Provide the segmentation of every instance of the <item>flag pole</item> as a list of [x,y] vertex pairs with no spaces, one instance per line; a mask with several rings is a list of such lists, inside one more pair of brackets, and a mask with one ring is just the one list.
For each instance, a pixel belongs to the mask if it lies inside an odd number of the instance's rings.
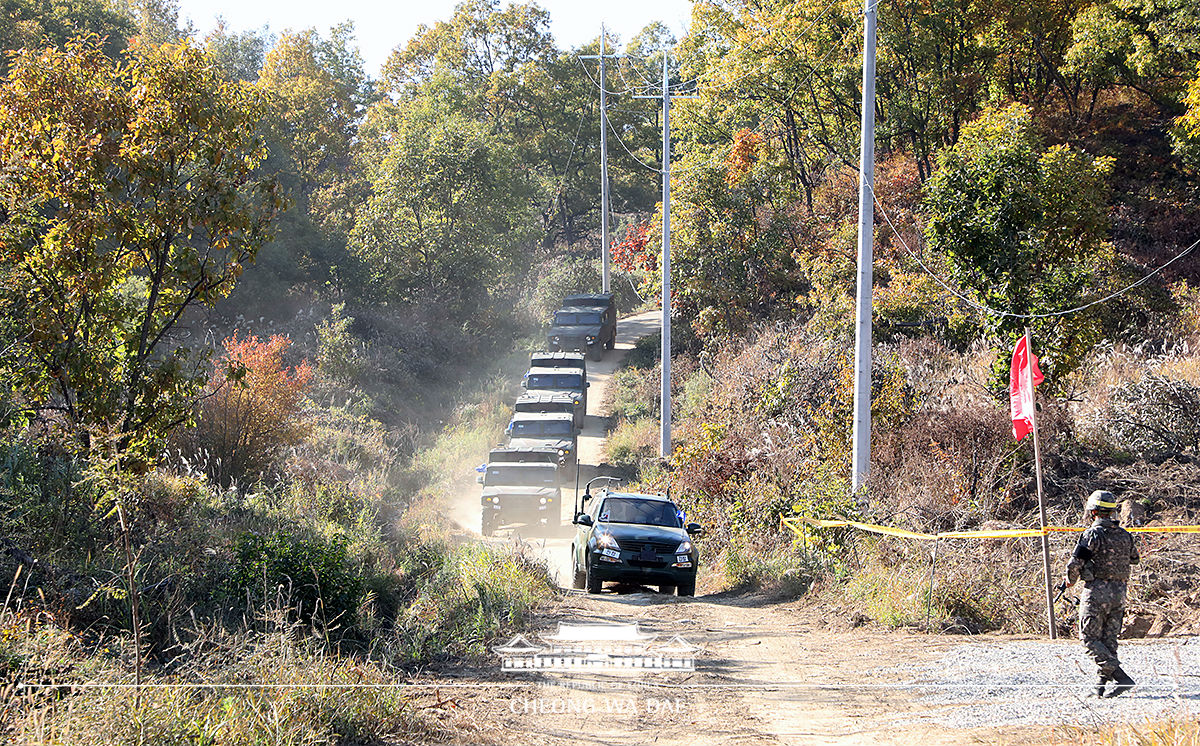
[[1031,399],[1031,405],[1029,413],[1034,445],[1036,479],[1041,533],[1041,542],[1049,634],[1051,639],[1057,639],[1057,627],[1054,612],[1048,533],[1046,531],[1047,521],[1040,454],[1040,445],[1036,411],[1036,386],[1034,381],[1032,348],[1030,331],[1028,326],[1025,330],[1026,360],[1026,373]]

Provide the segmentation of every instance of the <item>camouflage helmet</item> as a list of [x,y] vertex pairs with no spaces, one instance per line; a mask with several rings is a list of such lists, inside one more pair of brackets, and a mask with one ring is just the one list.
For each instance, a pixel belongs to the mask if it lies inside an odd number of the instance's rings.
[[1088,498],[1085,505],[1085,513],[1089,513],[1096,510],[1105,511],[1114,511],[1117,507],[1117,499],[1111,492],[1104,490],[1095,490]]

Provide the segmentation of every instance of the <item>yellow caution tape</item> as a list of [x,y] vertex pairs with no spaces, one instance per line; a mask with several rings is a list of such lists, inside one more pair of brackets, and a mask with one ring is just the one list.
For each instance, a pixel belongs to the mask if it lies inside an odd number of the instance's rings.
[[1126,529],[1131,532],[1148,533],[1154,532],[1173,533],[1200,533],[1200,526],[1188,525],[1180,525],[1178,526],[1144,527],[1134,527]]
[[[826,520],[803,517],[783,517],[780,523],[799,535],[804,535],[800,525],[818,528],[853,528],[874,533],[928,541],[942,539],[988,539],[1011,538],[1032,538],[1051,533],[1067,533],[1082,532],[1084,527],[1071,527],[1049,526],[1044,529],[1016,529],[942,532],[937,534],[920,533],[897,528],[845,520]],[[1190,525],[1137,527],[1126,529],[1131,532],[1144,533],[1200,533],[1200,526]]]

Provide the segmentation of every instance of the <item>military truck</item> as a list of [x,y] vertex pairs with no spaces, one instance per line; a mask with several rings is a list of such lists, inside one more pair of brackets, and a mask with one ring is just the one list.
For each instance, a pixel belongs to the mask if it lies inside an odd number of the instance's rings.
[[578,463],[577,442],[573,414],[563,413],[516,413],[505,430],[508,437],[507,447],[511,449],[547,448],[555,449],[562,455],[564,465],[572,474]]
[[585,375],[582,371],[557,368],[531,368],[523,378],[522,385],[526,392],[551,392],[573,394],[579,397],[581,407],[586,413],[587,405],[587,390],[590,386]]
[[585,353],[560,351],[552,352],[538,352],[531,354],[529,368],[557,368],[578,369],[586,373],[586,358]]
[[598,306],[576,306],[563,308],[554,313],[551,327],[547,334],[547,344],[552,351],[574,351],[586,353],[591,359],[601,360],[606,350],[615,347],[616,325],[615,314],[611,313],[609,308]]
[[613,293],[592,293],[590,294],[574,294],[566,296],[562,303],[562,308],[579,307],[602,307],[606,309],[606,315],[615,325],[617,314],[617,309]]
[[488,463],[478,481],[483,485],[481,495],[481,531],[484,536],[492,536],[499,527],[517,523],[555,527],[560,524],[561,498],[559,466],[551,463],[511,462]]
[[571,413],[574,418],[575,430],[577,434],[582,431],[586,415],[582,397],[578,392],[558,391],[526,391],[515,402],[514,411],[518,413]]

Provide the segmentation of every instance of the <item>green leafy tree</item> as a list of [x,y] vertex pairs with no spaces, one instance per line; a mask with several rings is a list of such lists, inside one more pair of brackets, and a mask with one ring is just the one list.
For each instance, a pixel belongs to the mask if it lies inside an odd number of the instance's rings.
[[[927,184],[927,240],[929,249],[948,258],[957,273],[957,280],[987,306],[1014,314],[1038,314],[1071,308],[1109,287],[1113,277],[1114,251],[1106,240],[1108,192],[1106,178],[1112,162],[1061,145],[1045,148],[1034,131],[1030,109],[1018,104],[990,111],[965,127],[960,141],[940,154],[937,171]],[[1102,335],[1102,318],[1098,309],[1033,323],[1051,380],[1063,381]],[[1003,350],[1022,332],[1028,320],[989,317]]]
[[754,319],[765,318],[794,308],[791,302],[806,285],[793,258],[794,247],[791,215],[779,198],[791,195],[781,158],[755,133],[745,130],[735,135],[735,144],[724,164],[705,164],[681,180],[673,197],[680,202],[673,217],[678,239],[673,245],[673,271],[679,309],[694,320],[699,333],[744,333]]
[[31,414],[44,415],[51,426],[65,429],[77,445],[91,446],[93,433],[104,430],[107,447],[136,464],[154,460],[166,431],[191,417],[192,397],[203,378],[179,325],[189,311],[225,296],[243,269],[270,235],[272,219],[283,204],[275,181],[256,171],[266,152],[260,126],[267,109],[254,88],[224,81],[204,53],[188,45],[136,46],[118,61],[106,56],[93,40],[18,55],[0,93],[0,264],[4,272],[1,301],[15,333],[0,361],[0,374]]
[[280,219],[279,239],[264,249],[260,264],[265,271],[245,284],[235,300],[240,307],[262,307],[265,314],[277,298],[294,286],[341,283],[343,276],[358,279],[354,260],[348,252],[346,238],[352,224],[353,211],[362,200],[365,186],[360,172],[353,167],[359,114],[370,88],[353,42],[353,26],[344,23],[323,36],[311,29],[283,34],[264,59],[257,87],[265,92],[271,105],[269,136],[271,155],[265,167],[276,173],[294,204]]
[[458,115],[405,107],[377,107],[364,130],[364,171],[369,174],[371,194],[359,211],[351,239],[353,248],[372,273],[373,283],[386,297],[411,301],[420,298],[439,303],[452,315],[472,312],[485,304],[489,291],[510,280],[528,256],[529,243],[535,234],[531,208],[529,178],[515,158],[513,147],[483,124]]

